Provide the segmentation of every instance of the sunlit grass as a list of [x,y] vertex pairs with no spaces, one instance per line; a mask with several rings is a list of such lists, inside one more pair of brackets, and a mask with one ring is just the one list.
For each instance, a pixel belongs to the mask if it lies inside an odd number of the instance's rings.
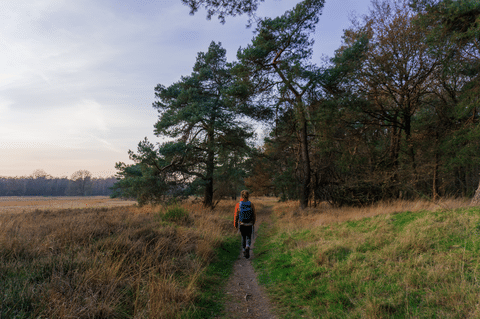
[[273,207],[274,215],[280,217],[278,222],[282,223],[282,228],[288,230],[292,230],[316,227],[323,225],[339,222],[362,219],[362,218],[408,211],[414,212],[421,211],[453,210],[459,208],[470,207],[470,201],[465,199],[451,198],[447,198],[435,202],[428,200],[416,200],[412,201],[400,200],[395,200],[384,202],[380,202],[370,206],[360,207],[335,207],[325,203],[318,204],[317,207],[311,207],[301,210],[297,201],[277,202]]
[[463,201],[449,201],[438,205],[428,202],[399,202],[383,203],[370,208],[360,208],[338,209],[323,207],[302,212],[293,203],[275,204],[274,223],[268,227],[262,227],[255,246],[257,258],[254,264],[274,301],[285,318],[480,318],[479,302],[480,298],[480,208],[459,208]]
[[[224,284],[239,253],[239,241],[233,230],[233,208],[236,201],[224,201],[212,212],[203,209],[200,203],[192,202],[172,207],[126,207],[1,213],[0,221],[0,318],[59,318],[63,317],[98,318],[206,318],[221,312]],[[270,198],[252,198],[260,212],[272,211],[272,224],[262,226],[256,240],[254,264],[280,312],[287,318],[473,318],[480,317],[478,302],[480,295],[479,257],[480,215],[478,208],[457,209],[469,205],[458,199],[439,203],[398,201],[362,208],[335,208],[325,205],[301,211],[296,202],[280,203]]]
[[[238,254],[238,238],[233,238],[234,233],[231,221],[233,203],[220,203],[215,211],[204,210],[199,203],[189,203],[181,208],[182,213],[172,212],[172,208],[158,207],[133,207],[57,210],[48,210],[19,213],[1,213],[0,219],[0,318],[6,318],[172,318],[201,318],[205,312],[211,313],[211,298],[217,298],[221,290],[221,284]],[[223,271],[210,269],[220,261],[224,267]],[[205,287],[209,280],[216,281],[216,285]]]

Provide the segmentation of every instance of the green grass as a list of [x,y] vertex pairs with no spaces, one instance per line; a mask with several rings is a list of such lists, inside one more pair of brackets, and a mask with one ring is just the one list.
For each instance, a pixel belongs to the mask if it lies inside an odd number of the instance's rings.
[[259,274],[260,283],[264,285],[284,318],[480,318],[478,303],[480,299],[480,246],[479,233],[480,209],[434,212],[405,212],[328,225],[309,230],[286,232],[273,225],[260,228],[260,233],[256,241],[256,256],[254,266]]
[[187,211],[185,208],[178,205],[174,205],[167,208],[164,214],[159,213],[160,219],[164,221],[166,221],[178,223],[189,223],[191,220]]
[[212,318],[218,315],[223,311],[225,299],[224,288],[233,270],[233,266],[239,255],[240,237],[235,236],[227,238],[221,246],[215,250],[215,258],[208,266],[204,274],[200,280],[199,285],[201,290],[199,296],[195,302],[194,306],[187,310],[181,316],[181,318],[192,319]]

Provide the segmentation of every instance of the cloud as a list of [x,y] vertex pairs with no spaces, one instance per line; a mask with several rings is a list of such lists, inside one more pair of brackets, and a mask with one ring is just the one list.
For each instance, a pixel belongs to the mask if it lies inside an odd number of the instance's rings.
[[109,129],[107,124],[106,115],[102,106],[94,100],[83,100],[75,105],[49,111],[45,113],[47,117],[53,119],[55,124],[59,130],[67,131],[70,134],[78,134],[87,131],[108,131]]
[[0,149],[7,150],[16,150],[18,151],[24,149],[29,150],[42,149],[53,148],[60,149],[58,148],[74,149],[69,144],[65,144],[52,142],[40,142],[36,141],[32,142],[15,142],[17,141],[12,142],[8,141],[0,141]]
[[6,117],[6,115],[10,110],[11,106],[14,102],[11,100],[0,97],[0,120],[2,120],[2,118]]
[[76,104],[69,106],[62,107],[48,108],[40,112],[34,112],[11,109],[4,113],[8,119],[16,118],[15,122],[5,121],[0,128],[0,142],[35,143],[42,145],[42,143],[53,143],[58,146],[63,145],[70,145],[74,147],[80,147],[85,143],[89,142],[91,134],[95,135],[108,133],[110,129],[110,123],[114,124],[118,119],[108,115],[104,107],[94,100],[83,100]]
[[[180,0],[88,0],[80,1],[48,0],[0,1],[0,98],[0,173],[5,174],[5,170],[31,172],[37,168],[43,168],[53,174],[55,165],[70,174],[79,169],[90,169],[88,165],[113,168],[114,162],[128,160],[127,149],[135,150],[138,142],[146,136],[154,142],[160,141],[153,134],[153,126],[159,116],[151,106],[154,101],[154,87],[159,83],[167,86],[179,80],[181,76],[190,74],[198,52],[207,50],[211,41],[221,42],[227,53],[228,61],[234,60],[238,48],[249,43],[253,36],[253,29],[246,29],[247,16],[229,17],[223,26],[215,19],[206,21],[206,12],[202,9],[192,17],[187,6],[182,5]],[[258,15],[274,17],[293,7],[297,1],[267,0],[259,6]],[[329,1],[321,20],[328,23],[317,29],[317,35],[321,35],[316,45],[322,50],[329,44],[332,32],[326,18]],[[341,3],[352,5],[364,1],[338,0],[334,19],[340,21]]]

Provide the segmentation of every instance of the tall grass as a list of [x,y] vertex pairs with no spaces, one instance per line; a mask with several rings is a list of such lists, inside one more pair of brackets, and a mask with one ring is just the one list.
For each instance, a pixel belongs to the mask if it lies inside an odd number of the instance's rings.
[[341,209],[325,206],[301,212],[294,203],[276,204],[274,208],[273,224],[259,229],[263,232],[257,237],[255,266],[260,275],[260,279],[277,305],[280,315],[285,318],[480,318],[479,302],[480,298],[480,209],[475,207],[458,208],[468,206],[465,202],[450,200],[437,205],[430,202],[408,202],[402,201],[379,204],[369,208]]
[[213,212],[202,209],[199,204],[191,203],[182,207],[167,208],[155,207],[126,207],[114,208],[34,211],[22,213],[4,213],[0,215],[0,294],[0,318],[171,318],[194,317],[201,313],[208,298],[204,297],[205,281],[218,276],[209,269],[219,258],[218,250],[223,247],[235,247],[230,260],[238,255],[238,243],[232,244],[233,227],[231,221],[233,203],[224,202]]
[[283,202],[279,202],[274,205],[272,210],[279,219],[282,229],[291,230],[310,228],[314,228],[323,225],[334,223],[361,219],[375,216],[407,211],[425,211],[454,210],[458,208],[470,207],[470,200],[458,198],[445,198],[434,202],[430,200],[421,200],[410,201],[404,200],[395,200],[383,202],[379,202],[371,206],[359,207],[334,207],[325,202],[321,203],[316,207],[312,207],[302,210],[299,207],[298,202],[294,201]]

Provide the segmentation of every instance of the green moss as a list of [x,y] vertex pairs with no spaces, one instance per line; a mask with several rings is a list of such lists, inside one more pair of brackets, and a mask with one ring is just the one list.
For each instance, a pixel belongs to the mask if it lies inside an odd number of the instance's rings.
[[199,283],[201,289],[200,294],[195,302],[194,306],[186,310],[180,317],[187,319],[195,319],[212,318],[217,316],[223,311],[225,298],[224,289],[225,285],[233,270],[233,265],[237,259],[239,254],[240,240],[239,236],[227,237],[218,249],[215,250],[215,257],[213,262],[209,264]]

